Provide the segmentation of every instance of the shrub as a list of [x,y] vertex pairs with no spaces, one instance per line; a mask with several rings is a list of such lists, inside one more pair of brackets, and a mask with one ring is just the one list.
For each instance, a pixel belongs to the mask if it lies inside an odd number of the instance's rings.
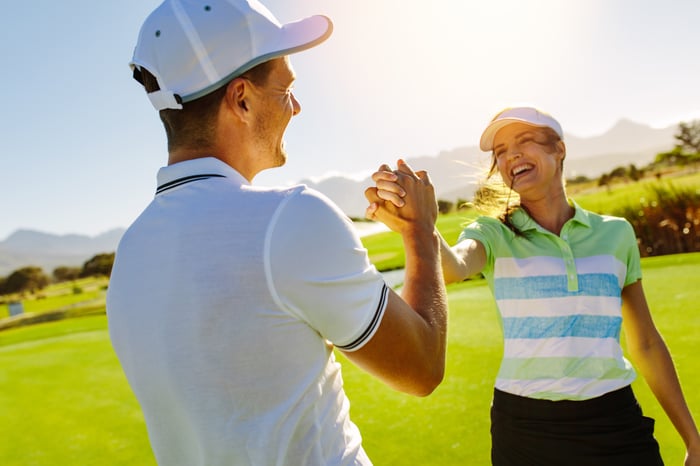
[[625,217],[632,225],[637,235],[641,257],[669,254],[700,251],[700,190],[694,190],[690,188],[678,189],[669,185],[667,187],[655,186],[649,189],[649,199],[644,198],[640,200],[638,205],[629,205],[612,214]]

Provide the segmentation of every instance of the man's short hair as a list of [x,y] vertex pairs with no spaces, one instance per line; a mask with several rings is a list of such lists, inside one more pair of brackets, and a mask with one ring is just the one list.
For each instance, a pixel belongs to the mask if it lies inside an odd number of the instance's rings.
[[[216,129],[216,120],[221,102],[226,92],[229,81],[217,89],[199,98],[183,104],[182,110],[165,109],[158,112],[165,128],[167,137],[169,151],[184,147],[207,147],[211,145],[215,137]],[[262,63],[247,71],[240,76],[245,78],[257,86],[265,86],[272,70],[273,60]],[[141,68],[141,75],[146,92],[149,93],[160,90],[156,79],[147,69]]]

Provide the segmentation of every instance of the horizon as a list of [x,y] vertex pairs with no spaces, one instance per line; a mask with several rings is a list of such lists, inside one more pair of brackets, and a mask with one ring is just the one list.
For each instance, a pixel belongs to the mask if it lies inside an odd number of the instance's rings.
[[[700,34],[694,23],[700,15],[700,1],[684,0],[664,4],[650,0],[570,0],[494,0],[490,3],[436,0],[429,5],[394,1],[262,0],[282,23],[313,14],[327,14],[334,22],[334,33],[327,42],[290,58],[297,75],[295,92],[303,111],[289,125],[285,137],[289,159],[286,166],[259,174],[254,185],[286,185],[306,179],[323,179],[333,172],[351,177],[372,172],[380,163],[431,156],[457,148],[475,146],[482,129],[495,112],[506,106],[532,104],[556,116],[567,134],[583,139],[603,134],[623,119],[657,129],[700,118],[700,63],[692,59]],[[160,1],[134,0],[95,3],[88,9],[71,0],[44,4],[38,14],[30,3],[14,2],[0,19],[3,56],[16,72],[6,74],[0,94],[3,100],[0,170],[4,176],[0,239],[19,229],[66,234],[95,236],[115,228],[126,228],[153,197],[156,172],[167,160],[164,131],[142,90],[132,78],[127,65],[143,20]]]
[[[4,237],[0,237],[0,243],[4,242],[17,233],[25,232],[36,233],[57,237],[78,236],[92,239],[103,236],[118,230],[122,231],[127,229],[129,225],[116,225],[103,231],[89,233],[77,231],[57,232],[24,227],[20,227],[10,232]],[[310,182],[316,184],[338,177],[358,182],[364,181],[375,170],[366,170],[368,171],[353,173],[343,173],[332,171],[324,175],[316,176],[311,176],[291,182],[291,184],[297,184]],[[622,123],[627,122],[657,131],[671,128],[677,125],[678,123],[656,128],[644,123],[639,122],[626,118],[622,118],[616,122],[608,129],[602,133],[587,137],[582,137],[566,133],[564,139],[576,138],[580,141],[585,141],[609,135],[612,131]],[[436,158],[446,152],[474,149],[479,150],[476,145],[467,145],[448,149],[442,149],[438,153],[407,158],[410,163],[412,159],[425,158]],[[478,166],[473,168],[478,171]],[[573,156],[577,159],[582,158]],[[586,156],[581,157],[585,160]],[[413,167],[419,169],[422,167]]]
[[[4,242],[17,233],[26,232],[37,233],[57,237],[77,236],[86,237],[93,239],[110,233],[119,230],[126,230],[129,225],[116,225],[101,231],[87,233],[73,230],[64,232],[57,232],[21,226],[12,231],[8,232],[4,237],[0,236],[0,243]],[[352,173],[342,173],[333,171],[317,176],[309,176],[293,181],[286,183],[290,185],[310,182],[316,184],[338,177],[351,180],[357,182],[363,181],[369,177],[374,170],[371,169],[360,172]],[[603,137],[608,134],[621,124],[627,122],[653,130],[662,130],[677,126],[680,122],[657,127],[641,122],[637,122],[627,118],[623,118],[613,123],[612,126],[601,133],[585,137],[565,133],[565,139],[575,138],[582,141]],[[443,152],[476,149],[479,147],[475,144],[470,146],[468,145],[447,149],[443,149],[434,154],[425,154],[414,157],[406,158],[409,160],[419,158],[436,158]],[[421,167],[413,167],[417,170]]]

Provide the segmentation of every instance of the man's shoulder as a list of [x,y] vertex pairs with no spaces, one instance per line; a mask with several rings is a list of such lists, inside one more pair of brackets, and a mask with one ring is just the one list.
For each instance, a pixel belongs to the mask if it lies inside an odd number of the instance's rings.
[[278,199],[291,198],[301,196],[306,196],[320,198],[325,198],[325,196],[320,192],[310,188],[304,184],[298,184],[296,185],[281,187],[273,187],[249,185],[243,187],[244,191],[254,195],[257,194],[280,198]]
[[284,209],[291,209],[307,213],[304,216],[312,214],[318,214],[344,217],[346,216],[334,202],[324,194],[303,184],[282,188],[263,188],[269,195],[279,197],[284,203]]
[[272,218],[271,226],[275,232],[281,232],[286,238],[305,238],[304,241],[311,241],[318,245],[332,239],[333,242],[347,241],[352,243],[359,242],[351,220],[335,203],[322,193],[303,185],[298,185],[278,191],[278,194],[285,197],[279,204]]

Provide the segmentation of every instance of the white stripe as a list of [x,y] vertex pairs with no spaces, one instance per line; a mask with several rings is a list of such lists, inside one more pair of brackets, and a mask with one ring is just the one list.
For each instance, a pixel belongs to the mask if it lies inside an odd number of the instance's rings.
[[[565,275],[567,273],[563,258],[551,256],[535,256],[526,258],[497,258],[495,262],[495,278],[514,278],[538,276]],[[624,277],[626,273],[626,266],[615,257],[611,255],[598,255],[575,259],[575,266],[578,274],[603,273],[613,273],[619,277]]]
[[524,359],[544,356],[548,357],[609,358],[619,360],[623,358],[621,349],[617,340],[613,338],[602,339],[579,337],[566,337],[564,338],[529,339],[507,339],[504,344],[504,358],[517,358]]
[[197,57],[202,69],[211,83],[219,82],[222,78],[216,70],[212,62],[210,61],[208,53],[200,37],[191,21],[181,4],[178,0],[172,1],[173,10],[178,21],[182,27]]
[[593,256],[575,259],[577,271],[579,274],[602,273],[613,273],[618,276],[626,276],[626,265],[620,261],[613,255],[600,255],[596,256]]
[[581,314],[587,315],[620,317],[621,299],[617,297],[595,296],[578,296],[574,298],[567,297],[535,299],[500,299],[497,304],[503,318],[524,317],[558,317]]
[[534,276],[565,275],[566,271],[563,259],[559,257],[545,256],[534,256],[527,258],[497,258],[495,262],[495,278],[514,278]]
[[560,395],[557,399],[584,399],[596,397],[624,387],[632,383],[635,380],[636,376],[633,371],[628,379],[608,379],[604,380],[575,378],[547,379],[527,380],[507,379],[496,379],[496,389],[521,396],[530,396],[534,394],[545,392],[556,393]]

